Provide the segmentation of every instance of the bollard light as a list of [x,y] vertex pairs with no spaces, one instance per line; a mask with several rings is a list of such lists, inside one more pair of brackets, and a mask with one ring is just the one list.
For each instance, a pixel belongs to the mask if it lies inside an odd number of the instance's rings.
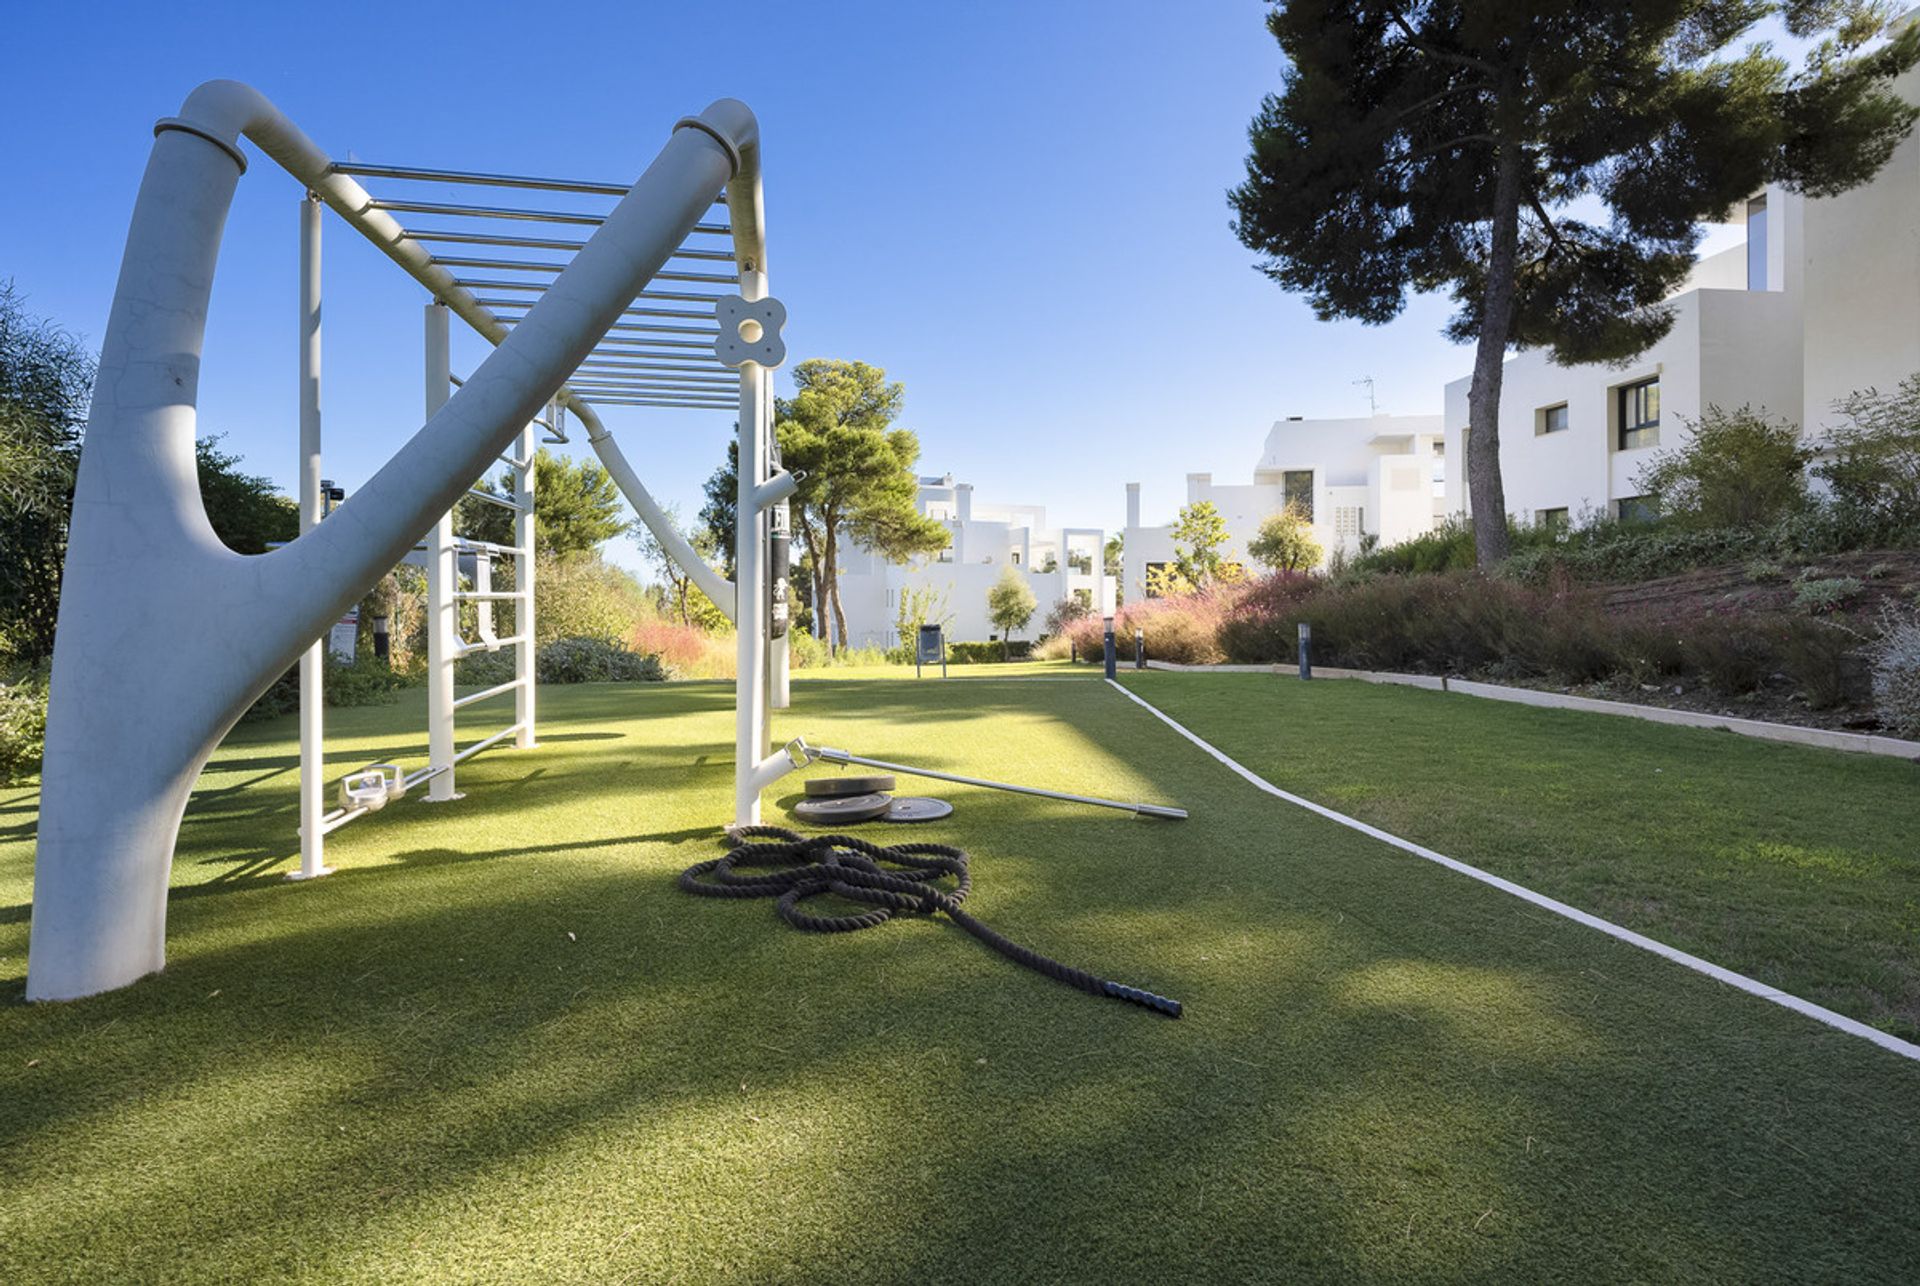
[[1117,677],[1117,652],[1115,638],[1113,617],[1109,614],[1104,617],[1104,665],[1105,677],[1111,680]]

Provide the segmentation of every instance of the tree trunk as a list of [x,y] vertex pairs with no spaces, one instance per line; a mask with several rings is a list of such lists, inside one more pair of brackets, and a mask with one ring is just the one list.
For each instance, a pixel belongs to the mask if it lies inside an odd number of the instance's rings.
[[829,520],[822,523],[822,542],[825,560],[823,582],[832,610],[835,637],[832,646],[836,654],[848,646],[848,628],[841,600],[838,576],[836,524]]
[[1466,464],[1478,566],[1486,569],[1508,557],[1509,547],[1503,480],[1500,472],[1498,415],[1514,301],[1522,159],[1518,143],[1502,143],[1498,152],[1488,268],[1474,369],[1469,391],[1469,436]]

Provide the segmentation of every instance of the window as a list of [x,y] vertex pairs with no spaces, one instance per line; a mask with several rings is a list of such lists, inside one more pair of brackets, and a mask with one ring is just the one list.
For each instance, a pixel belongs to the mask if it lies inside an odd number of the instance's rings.
[[941,563],[951,563],[953,560],[952,546],[950,542],[947,546],[941,548],[938,552],[937,557],[937,561]]
[[1569,428],[1569,409],[1566,403],[1541,409],[1538,414],[1536,434],[1541,435],[1564,431]]
[[1747,286],[1748,290],[1763,291],[1769,288],[1767,274],[1768,236],[1767,202],[1764,194],[1747,201]]
[[1091,608],[1093,600],[1092,589],[1082,587],[1072,591],[1072,595],[1075,601],[1086,607]]
[[1021,553],[1017,550],[1010,551],[1010,560],[1012,565],[1019,566],[1021,562]]
[[1295,509],[1303,520],[1311,523],[1314,519],[1314,476],[1311,470],[1285,471],[1282,476],[1284,505]]
[[1337,506],[1334,511],[1334,533],[1336,538],[1357,540],[1362,533],[1363,527],[1363,508],[1356,506]]
[[1656,377],[1621,387],[1618,391],[1619,434],[1618,449],[1627,450],[1654,446],[1659,444],[1660,402],[1659,381]]
[[1070,572],[1085,575],[1092,575],[1092,555],[1085,550],[1079,551],[1070,551],[1068,555],[1068,565]]
[[1535,511],[1535,525],[1541,529],[1556,533],[1563,533],[1570,529],[1570,517],[1568,508],[1560,508],[1539,509]]
[[1652,498],[1647,496],[1622,497],[1616,501],[1617,515],[1622,522],[1648,522],[1657,517],[1657,509]]
[[1145,563],[1145,586],[1146,598],[1159,597],[1154,588],[1160,581],[1167,571],[1169,564],[1163,561]]

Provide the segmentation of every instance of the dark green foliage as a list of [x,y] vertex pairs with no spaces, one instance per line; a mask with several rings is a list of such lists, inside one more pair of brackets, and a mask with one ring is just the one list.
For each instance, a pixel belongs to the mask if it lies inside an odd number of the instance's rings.
[[735,577],[736,525],[739,445],[737,431],[728,441],[725,464],[715,470],[703,485],[704,502],[698,516],[701,526],[711,538],[715,552],[722,561],[722,575],[731,580]]
[[657,656],[632,652],[618,642],[595,638],[560,638],[540,648],[536,663],[538,682],[545,684],[630,681],[660,681],[668,677]]
[[300,529],[297,502],[278,491],[269,477],[244,473],[242,457],[221,451],[218,444],[224,435],[213,435],[196,441],[196,462],[202,502],[215,533],[228,548],[239,554],[263,554],[275,543],[295,540]]
[[1782,420],[1769,420],[1746,406],[1730,412],[1714,406],[1693,426],[1683,445],[1662,452],[1637,475],[1636,484],[1671,525],[1686,529],[1748,528],[1774,523],[1804,507],[1808,501],[1806,467],[1814,453],[1803,445],[1798,426]]
[[[417,669],[396,669],[368,654],[343,662],[327,647],[323,652],[322,692],[325,706],[332,708],[350,708],[389,704],[396,700],[399,692],[420,682],[423,674]],[[299,706],[298,665],[283,673],[242,716],[243,722],[274,718],[298,712]]]
[[[597,460],[558,456],[541,446],[535,455],[535,544],[538,554],[559,559],[589,552],[628,529],[617,485]],[[455,529],[463,536],[504,545],[513,545],[514,513],[507,508],[473,497],[462,497],[455,506]],[[504,472],[498,480],[482,479],[478,489],[494,494],[511,494],[511,475]]]
[[0,282],[0,552],[0,657],[10,654],[30,663],[51,656],[71,498],[94,371],[93,357],[72,337],[50,323],[27,315],[11,282]]
[[[1472,434],[1467,466],[1482,565],[1506,555],[1497,419],[1502,359],[1510,347],[1545,347],[1562,363],[1626,359],[1667,333],[1674,315],[1661,304],[1690,271],[1701,220],[1716,220],[1771,180],[1817,196],[1839,192],[1870,178],[1909,130],[1917,111],[1891,91],[1890,80],[1920,58],[1920,32],[1906,27],[1878,46],[1884,15],[1863,5],[1736,0],[1640,0],[1543,5],[1365,0],[1286,0],[1266,20],[1287,61],[1280,93],[1267,97],[1253,122],[1246,181],[1231,193],[1236,232],[1279,285],[1306,294],[1319,316],[1382,323],[1398,315],[1411,292],[1448,290],[1457,305],[1449,337],[1479,342],[1468,406]],[[1764,43],[1719,56],[1759,20],[1778,13],[1804,37],[1835,27],[1797,71]],[[1603,219],[1576,216],[1577,202],[1601,208]]]
[[1836,503],[1858,516],[1861,523],[1889,538],[1897,533],[1911,540],[1920,535],[1920,374],[1905,379],[1894,393],[1882,394],[1872,388],[1854,394],[1837,404],[1845,421],[1829,431],[1830,453],[1813,471],[1828,483]]
[[[1012,641],[974,641],[952,642],[948,644],[948,660],[954,664],[979,664],[1023,660],[1029,656],[1033,645],[1030,640]],[[905,660],[911,662],[910,650]]]
[[10,680],[0,680],[0,785],[22,780],[38,772],[44,747],[47,707],[47,686],[44,674],[28,673]]

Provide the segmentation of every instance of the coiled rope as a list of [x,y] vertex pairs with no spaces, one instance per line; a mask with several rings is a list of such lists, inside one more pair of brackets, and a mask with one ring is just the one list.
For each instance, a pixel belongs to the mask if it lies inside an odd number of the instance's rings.
[[[897,914],[944,914],[978,940],[1012,961],[1087,993],[1127,1001],[1176,1018],[1183,1012],[1181,1003],[1066,966],[1009,940],[961,909],[971,887],[969,856],[959,848],[925,842],[880,846],[849,835],[805,836],[778,826],[749,826],[730,829],[728,854],[690,866],[678,878],[681,889],[699,896],[729,898],[777,897],[776,910],[792,926],[808,932],[845,932],[879,927]],[[870,910],[834,915],[816,915],[801,909],[805,900],[828,894],[869,905]],[[937,883],[952,878],[951,888]]]

